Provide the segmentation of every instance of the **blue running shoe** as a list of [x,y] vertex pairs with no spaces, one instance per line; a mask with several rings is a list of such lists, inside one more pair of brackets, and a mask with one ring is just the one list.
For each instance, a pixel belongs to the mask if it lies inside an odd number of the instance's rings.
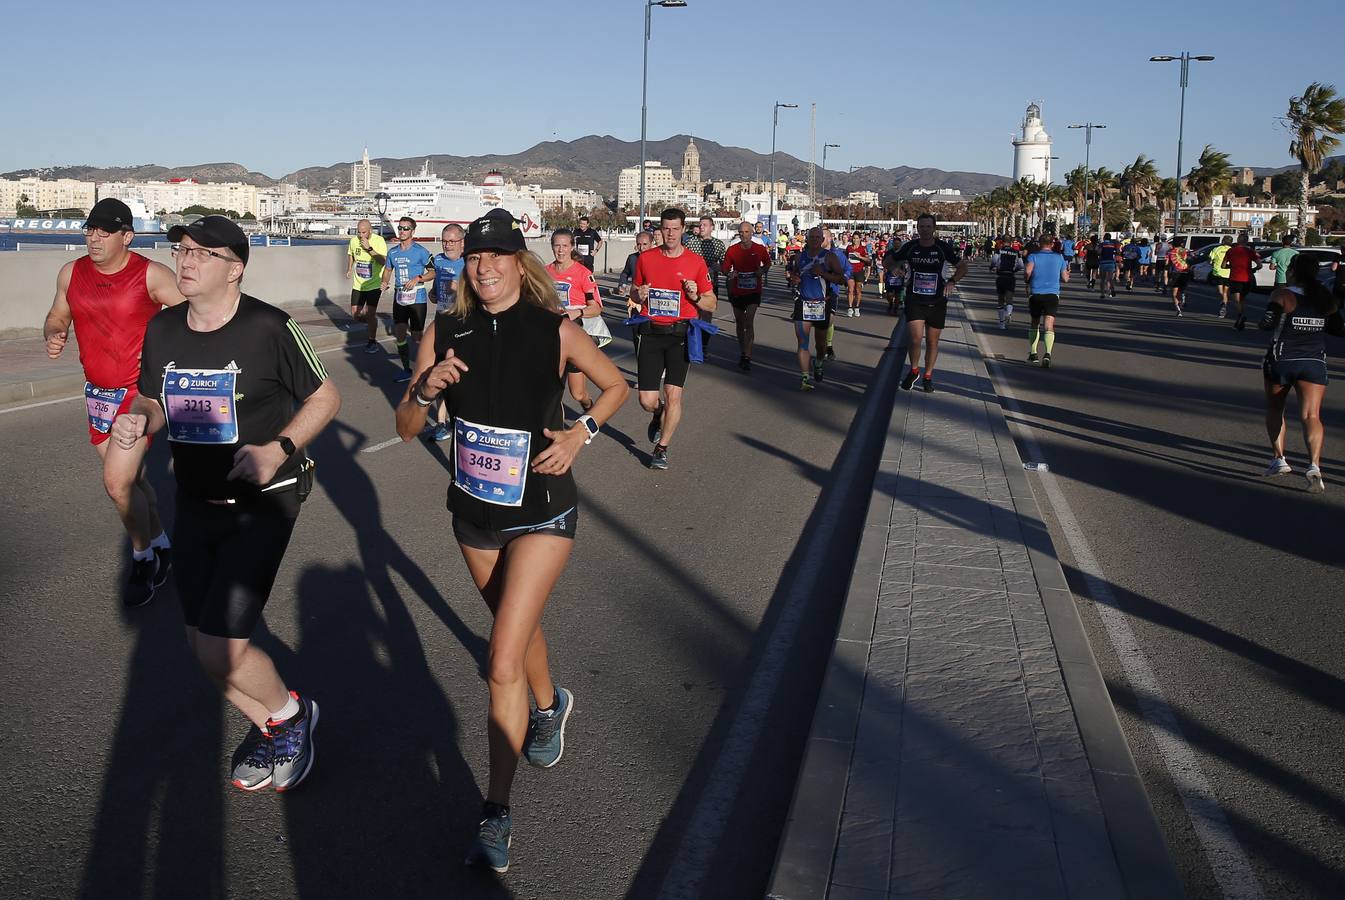
[[465,865],[481,865],[501,874],[507,873],[509,866],[509,850],[511,846],[511,820],[508,812],[502,812],[497,808],[488,808],[479,824],[477,835],[465,859]]
[[235,764],[231,773],[231,781],[234,786],[249,792],[260,790],[270,785],[273,781],[275,749],[269,734],[252,725],[247,736],[234,754]]
[[301,711],[281,723],[268,720],[267,727],[274,747],[273,768],[273,783],[276,791],[283,792],[297,787],[310,772],[315,757],[314,734],[318,721],[318,708],[317,703],[292,691],[291,695],[298,701]]
[[573,693],[567,689],[556,687],[557,700],[554,708],[547,711],[535,710],[531,713],[529,725],[522,752],[527,762],[535,767],[548,768],[557,764],[563,755],[565,727],[573,708]]

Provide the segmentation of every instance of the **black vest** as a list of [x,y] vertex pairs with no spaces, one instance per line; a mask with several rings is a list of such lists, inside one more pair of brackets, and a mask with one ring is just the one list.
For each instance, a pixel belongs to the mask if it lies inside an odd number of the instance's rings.
[[[479,306],[463,320],[445,314],[435,319],[435,358],[441,362],[449,348],[470,367],[444,394],[448,415],[481,425],[529,431],[532,435],[530,451],[534,458],[551,443],[542,433],[544,428],[557,432],[565,428],[561,401],[565,382],[560,372],[560,327],[565,317],[522,299],[498,315],[492,315]],[[452,485],[448,491],[448,509],[480,529],[497,530],[544,523],[576,505],[576,489],[572,475],[548,476],[528,471],[521,507],[506,507],[483,501]]]

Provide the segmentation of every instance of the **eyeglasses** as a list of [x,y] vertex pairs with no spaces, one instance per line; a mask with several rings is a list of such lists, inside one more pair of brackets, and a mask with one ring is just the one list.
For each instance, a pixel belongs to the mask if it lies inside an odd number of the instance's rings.
[[82,230],[86,236],[96,236],[102,238],[106,238],[110,237],[114,234],[120,234],[122,230],[111,231],[98,227],[87,227]]
[[397,228],[398,231],[411,231],[413,227],[409,226],[399,225]]
[[215,257],[230,262],[238,262],[241,261],[225,254],[219,253],[204,247],[188,247],[180,243],[170,244],[170,250],[173,256],[179,259],[190,258],[199,261],[206,257]]

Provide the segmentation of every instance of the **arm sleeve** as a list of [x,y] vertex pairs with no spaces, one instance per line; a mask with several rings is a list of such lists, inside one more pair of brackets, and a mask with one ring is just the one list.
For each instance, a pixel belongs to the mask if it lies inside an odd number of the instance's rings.
[[1283,308],[1277,301],[1271,301],[1267,306],[1262,319],[1258,325],[1260,330],[1268,331],[1273,330],[1281,317],[1283,313]]
[[642,254],[636,261],[634,269],[633,282],[637,285],[649,284],[649,280],[644,271]]
[[279,357],[278,366],[280,378],[296,399],[303,402],[326,381],[328,376],[320,360],[302,329],[292,317],[285,316],[283,331],[278,340]]

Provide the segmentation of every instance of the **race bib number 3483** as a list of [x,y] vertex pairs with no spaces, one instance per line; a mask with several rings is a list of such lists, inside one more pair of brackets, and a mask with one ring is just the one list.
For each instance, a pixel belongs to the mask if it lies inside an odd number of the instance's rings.
[[526,431],[490,427],[459,419],[455,423],[455,486],[469,495],[491,504],[514,507],[522,506],[530,455],[531,434]]

